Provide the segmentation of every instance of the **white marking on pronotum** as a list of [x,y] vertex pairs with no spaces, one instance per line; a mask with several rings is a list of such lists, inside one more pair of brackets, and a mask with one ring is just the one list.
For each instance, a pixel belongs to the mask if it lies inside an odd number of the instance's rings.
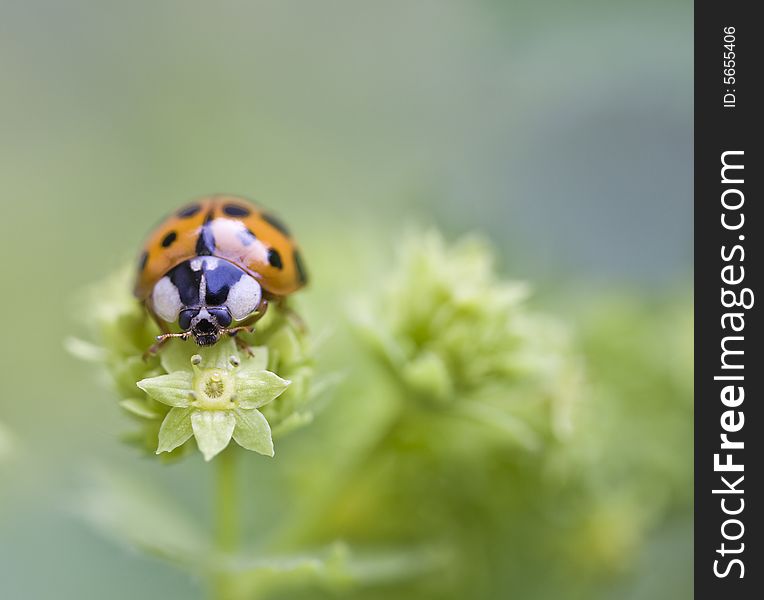
[[206,302],[206,277],[203,271],[200,278],[199,297],[199,302],[203,304]]
[[155,285],[152,292],[152,302],[153,308],[157,315],[163,320],[169,322],[173,322],[177,319],[182,305],[179,292],[177,288],[166,275],[158,281]]
[[213,270],[218,267],[219,262],[216,257],[209,257],[201,258],[197,257],[190,261],[190,266],[193,271],[197,272],[201,270],[203,266],[209,271]]
[[230,289],[225,304],[229,309],[232,316],[235,320],[242,320],[251,314],[260,304],[262,297],[262,292],[261,287],[255,279],[248,275],[243,275]]

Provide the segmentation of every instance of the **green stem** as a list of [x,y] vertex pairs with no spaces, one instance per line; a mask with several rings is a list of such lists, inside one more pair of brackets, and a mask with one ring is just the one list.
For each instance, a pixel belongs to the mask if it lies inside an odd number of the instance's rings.
[[[215,460],[216,468],[215,534],[216,548],[221,559],[234,554],[238,547],[240,531],[238,493],[236,471],[236,452],[230,448],[223,451]],[[216,600],[234,600],[235,596],[232,575],[227,569],[223,568],[214,576],[212,597]]]

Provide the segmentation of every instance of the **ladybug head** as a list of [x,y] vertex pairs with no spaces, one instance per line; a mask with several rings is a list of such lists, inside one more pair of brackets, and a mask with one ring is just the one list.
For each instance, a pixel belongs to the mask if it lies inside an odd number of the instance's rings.
[[215,344],[218,340],[221,334],[231,323],[232,318],[227,308],[223,307],[204,307],[202,308],[191,308],[181,311],[179,318],[179,323],[182,329],[190,331],[198,345],[203,346],[209,346]]

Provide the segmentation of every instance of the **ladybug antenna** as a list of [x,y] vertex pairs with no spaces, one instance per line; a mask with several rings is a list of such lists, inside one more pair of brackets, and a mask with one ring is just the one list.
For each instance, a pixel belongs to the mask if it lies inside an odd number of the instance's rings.
[[171,338],[179,338],[185,341],[191,334],[191,332],[184,332],[180,333],[165,333],[156,337],[156,342],[144,353],[142,357],[145,362],[147,360],[152,356],[156,355],[163,345]]

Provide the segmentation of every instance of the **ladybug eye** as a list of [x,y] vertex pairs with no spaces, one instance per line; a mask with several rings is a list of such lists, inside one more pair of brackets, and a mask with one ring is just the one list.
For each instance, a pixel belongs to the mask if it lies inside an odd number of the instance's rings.
[[224,307],[220,308],[209,308],[207,309],[210,314],[214,316],[219,326],[223,327],[227,327],[231,324],[232,318],[228,310]]
[[191,326],[191,322],[194,317],[199,313],[199,309],[186,309],[181,311],[179,317],[178,322],[181,329],[186,330]]

